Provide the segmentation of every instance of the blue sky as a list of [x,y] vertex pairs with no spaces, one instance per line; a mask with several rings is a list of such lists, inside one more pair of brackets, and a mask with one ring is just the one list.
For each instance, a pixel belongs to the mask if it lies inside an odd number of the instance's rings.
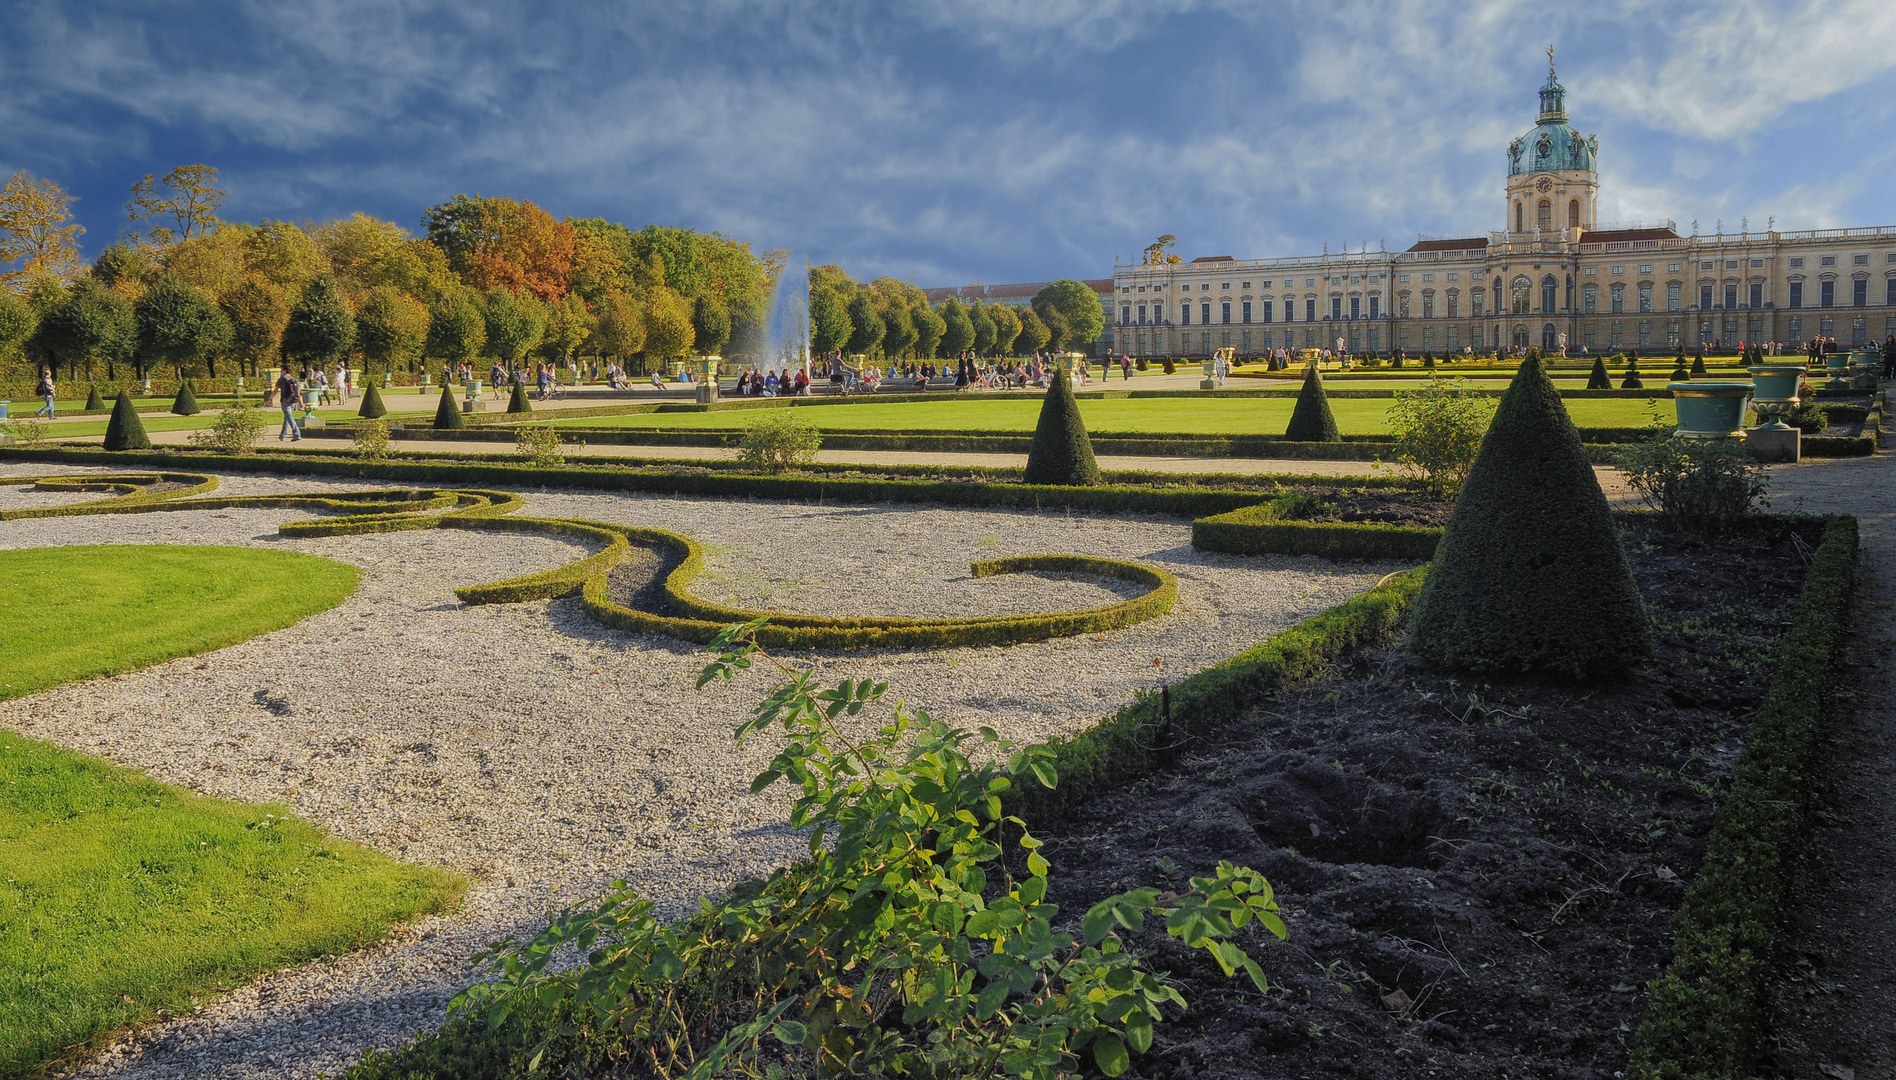
[[0,170],[28,169],[74,191],[89,253],[117,234],[128,187],[143,174],[201,160],[222,170],[229,220],[323,219],[361,210],[415,227],[424,208],[460,191],[530,198],[557,214],[709,228],[869,277],[887,273],[926,285],[1104,276],[1161,232],[1178,235],[1180,254],[1258,257],[1412,242],[1416,234],[1479,234],[1500,224],[1507,141],[1531,126],[1548,43],[1555,44],[1575,126],[1601,139],[1602,221],[1659,219],[1798,228],[1896,224],[1889,174],[1896,165],[1896,4],[1888,0],[1549,3],[1151,0],[913,0],[900,4],[710,0],[695,3],[291,2],[3,2],[0,42]]

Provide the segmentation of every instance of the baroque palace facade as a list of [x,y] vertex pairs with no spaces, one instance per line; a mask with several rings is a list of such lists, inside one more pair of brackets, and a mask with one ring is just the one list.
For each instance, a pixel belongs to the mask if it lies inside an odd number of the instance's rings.
[[1850,345],[1896,334],[1896,227],[1679,236],[1673,223],[1598,226],[1597,140],[1569,127],[1563,88],[1550,66],[1535,127],[1509,145],[1505,229],[1477,237],[1423,238],[1405,251],[1251,260],[1219,256],[1172,264],[1116,266],[1113,281],[1113,333],[1117,347],[1136,356],[1205,354],[1228,345],[1247,355],[1279,348],[1344,348],[1352,352],[1493,350],[1517,345],[1573,353],[1637,349],[1670,355],[1679,348],[1733,350],[1741,342],[1800,342],[1819,335]]

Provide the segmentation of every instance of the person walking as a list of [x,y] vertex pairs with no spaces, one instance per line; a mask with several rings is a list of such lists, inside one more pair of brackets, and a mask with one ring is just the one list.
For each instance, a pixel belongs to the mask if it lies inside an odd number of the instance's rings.
[[279,441],[283,441],[287,435],[291,441],[299,441],[302,437],[301,428],[295,416],[295,407],[301,403],[301,387],[298,381],[286,367],[281,374],[275,385],[283,415],[284,422],[279,434]]
[[1119,358],[1119,361],[1122,373],[1122,382],[1130,380],[1130,373],[1132,369],[1131,361],[1128,355],[1122,351]]
[[48,419],[55,419],[55,381],[51,367],[42,368],[35,392],[40,397],[44,400],[44,406],[34,416],[44,416]]
[[1882,353],[1884,361],[1883,378],[1896,378],[1896,334],[1892,334],[1882,345]]

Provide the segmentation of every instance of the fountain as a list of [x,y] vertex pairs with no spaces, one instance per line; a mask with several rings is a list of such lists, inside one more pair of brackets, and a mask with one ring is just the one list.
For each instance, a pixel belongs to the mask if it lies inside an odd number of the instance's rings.
[[766,337],[762,351],[762,366],[772,369],[791,370],[801,368],[807,373],[809,361],[808,265],[799,268],[793,263],[786,261],[783,271],[779,273],[772,295],[766,323]]

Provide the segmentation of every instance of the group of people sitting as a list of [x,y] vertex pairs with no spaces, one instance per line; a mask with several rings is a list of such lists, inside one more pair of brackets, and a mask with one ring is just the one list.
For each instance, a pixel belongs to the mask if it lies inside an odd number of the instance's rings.
[[800,367],[795,369],[750,369],[740,373],[735,392],[741,396],[756,396],[771,397],[805,395],[809,393],[812,381],[807,371]]

